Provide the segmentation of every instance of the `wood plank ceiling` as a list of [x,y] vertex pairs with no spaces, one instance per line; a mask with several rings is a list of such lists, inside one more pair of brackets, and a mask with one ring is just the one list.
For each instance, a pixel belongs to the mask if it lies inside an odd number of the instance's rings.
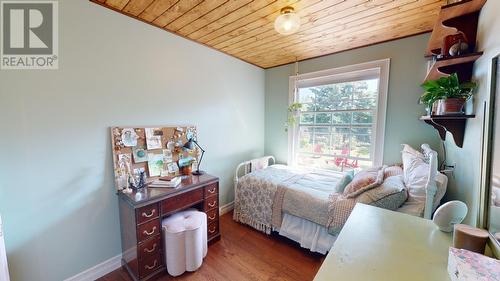
[[[189,39],[193,40],[263,68],[268,68],[293,62],[387,41],[431,31],[436,20],[441,6],[446,4],[446,0],[237,0],[91,0],[91,1]],[[301,19],[301,27],[297,33],[286,36],[278,34],[274,29],[274,20],[280,13],[280,9],[286,6],[293,6]]]

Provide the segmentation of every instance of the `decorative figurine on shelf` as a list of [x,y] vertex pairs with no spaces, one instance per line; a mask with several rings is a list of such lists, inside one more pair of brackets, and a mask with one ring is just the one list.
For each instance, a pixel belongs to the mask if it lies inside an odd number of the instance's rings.
[[444,39],[442,53],[442,57],[451,57],[458,56],[469,53],[469,48],[468,41],[464,33],[463,32],[459,32],[459,33],[447,36]]

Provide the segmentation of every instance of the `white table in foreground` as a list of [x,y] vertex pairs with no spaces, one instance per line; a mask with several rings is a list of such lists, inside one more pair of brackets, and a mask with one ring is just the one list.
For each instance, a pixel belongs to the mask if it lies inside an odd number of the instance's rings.
[[335,243],[315,277],[314,281],[340,281],[344,280],[383,281],[423,281],[443,281],[450,280],[447,271],[448,248],[452,245],[452,235],[442,232],[429,220],[362,204],[357,204]]

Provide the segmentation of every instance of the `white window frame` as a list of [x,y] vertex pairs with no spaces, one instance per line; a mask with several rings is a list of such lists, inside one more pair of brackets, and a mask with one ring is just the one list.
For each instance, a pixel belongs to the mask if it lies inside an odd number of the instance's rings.
[[[385,130],[386,120],[387,100],[389,84],[390,58],[380,60],[341,67],[325,70],[290,76],[289,79],[289,105],[295,102],[297,98],[295,95],[295,83],[297,83],[297,87],[304,87],[339,82],[344,82],[352,79],[357,80],[361,78],[365,75],[372,76],[374,72],[379,73],[379,91],[377,101],[377,109],[375,115],[375,120],[374,131],[375,137],[373,145],[374,150],[373,159],[373,166],[381,166],[383,162]],[[288,130],[288,165],[292,166],[296,166],[295,151],[297,144],[299,128],[298,121],[296,125]]]

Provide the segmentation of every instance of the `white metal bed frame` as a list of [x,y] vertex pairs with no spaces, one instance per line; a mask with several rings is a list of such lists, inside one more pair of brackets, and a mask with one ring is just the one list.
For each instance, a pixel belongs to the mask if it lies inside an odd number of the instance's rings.
[[[426,159],[429,164],[429,175],[426,186],[426,200],[423,218],[427,219],[431,219],[433,211],[434,203],[434,199],[437,191],[436,176],[438,172],[438,155],[436,151],[432,150],[428,144],[422,144],[421,147],[424,155]],[[234,182],[234,186],[235,194],[239,179],[243,176],[255,170],[251,167],[252,162],[262,160],[260,161],[265,161],[267,159],[269,165],[272,165],[276,163],[274,156],[265,156],[263,157],[243,162],[238,165],[235,171]]]

